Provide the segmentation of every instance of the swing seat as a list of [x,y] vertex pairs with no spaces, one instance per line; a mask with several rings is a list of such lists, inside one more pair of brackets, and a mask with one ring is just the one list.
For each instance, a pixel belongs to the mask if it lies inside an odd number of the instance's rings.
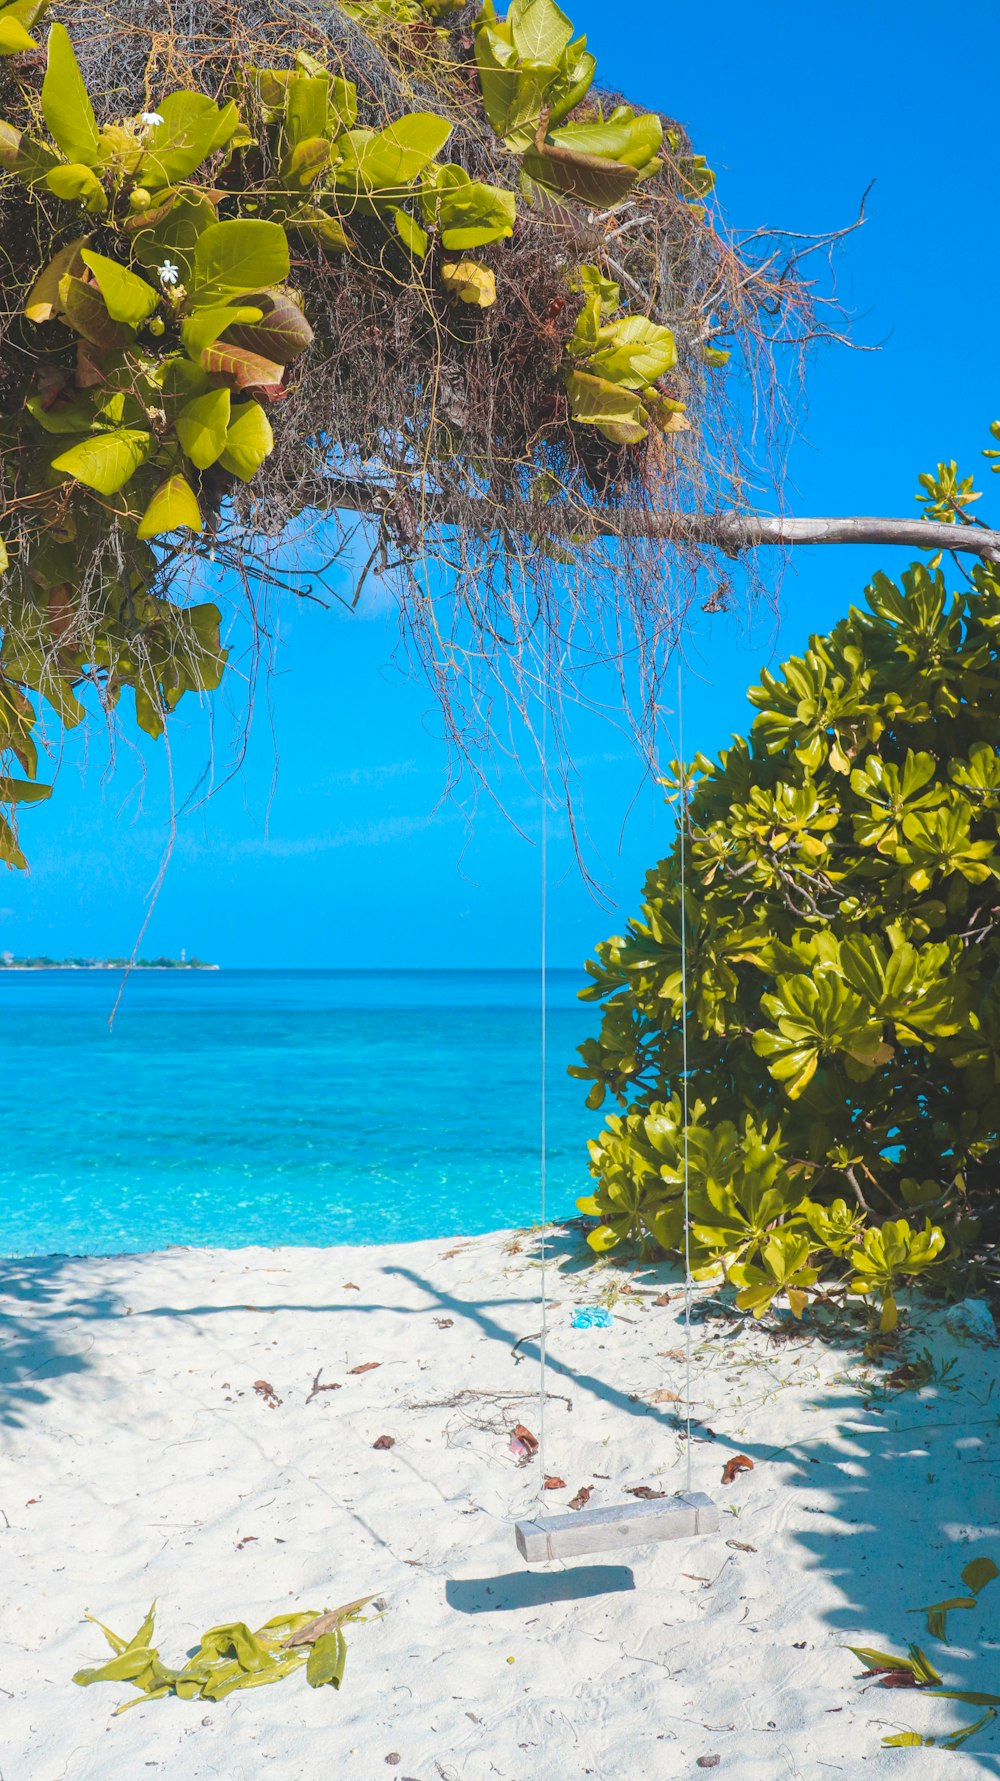
[[524,1558],[530,1562],[560,1559],[613,1548],[659,1540],[688,1538],[713,1533],[719,1529],[719,1507],[703,1492],[691,1491],[660,1499],[642,1500],[626,1506],[589,1509],[517,1522],[515,1526],[516,1545]]

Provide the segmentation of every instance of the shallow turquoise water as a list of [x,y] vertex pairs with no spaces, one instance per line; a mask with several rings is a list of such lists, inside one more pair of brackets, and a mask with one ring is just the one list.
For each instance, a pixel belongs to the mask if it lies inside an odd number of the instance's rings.
[[[224,1246],[380,1242],[480,1231],[533,1221],[539,1209],[539,978],[531,973],[220,972],[133,974],[111,1032],[106,1024],[118,987],[118,974],[70,972],[0,973],[0,1018],[7,1043],[7,1105],[0,1156],[0,1254],[111,1253],[185,1244]],[[550,1216],[572,1212],[576,1195],[587,1190],[586,1141],[600,1123],[564,1070],[581,1038],[594,1027],[594,1011],[576,1003],[577,973],[555,972],[549,978],[548,1184]]]

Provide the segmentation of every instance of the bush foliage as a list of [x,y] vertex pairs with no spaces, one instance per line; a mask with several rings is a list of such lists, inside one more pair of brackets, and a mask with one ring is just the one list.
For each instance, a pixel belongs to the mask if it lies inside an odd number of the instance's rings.
[[[751,690],[756,721],[715,763],[703,757],[673,775],[673,793],[686,817],[686,1019],[682,997],[680,838],[647,877],[641,918],[599,947],[584,997],[604,1004],[600,1036],[585,1042],[573,1074],[592,1082],[587,1104],[597,1108],[609,1093],[621,1108],[590,1148],[597,1191],[579,1206],[602,1221],[589,1240],[598,1251],[635,1236],[672,1250],[682,1245],[685,1150],[690,1175],[692,1264],[702,1278],[722,1269],[738,1290],[737,1303],[759,1315],[781,1293],[798,1316],[824,1270],[843,1273],[850,1292],[880,1297],[882,1328],[894,1327],[897,1284],[995,1237],[1000,1146],[1000,813],[1000,569],[978,565],[969,589],[949,598],[942,573],[916,564],[897,585],[880,573],[867,591],[867,603]],[[689,1116],[684,1126],[682,1095],[685,1040]]]

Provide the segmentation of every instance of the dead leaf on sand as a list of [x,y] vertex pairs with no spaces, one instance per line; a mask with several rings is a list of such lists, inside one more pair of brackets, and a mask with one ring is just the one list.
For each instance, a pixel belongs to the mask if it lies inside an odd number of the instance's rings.
[[[370,1596],[358,1599],[332,1611],[326,1611],[299,1629],[284,1642],[287,1649],[306,1644],[313,1644],[356,1614],[375,1598]],[[420,1562],[407,1560],[408,1563]]]
[[682,1402],[681,1394],[669,1388],[661,1388],[648,1394],[646,1401],[651,1404],[668,1403],[678,1403]]
[[258,1536],[243,1536],[237,1544],[236,1549],[238,1551],[242,1550],[248,1544],[258,1542]]
[[676,1348],[666,1351],[660,1351],[658,1357],[668,1359],[677,1362],[683,1362],[686,1358],[685,1349]]
[[259,1379],[254,1384],[253,1388],[256,1394],[262,1398],[268,1408],[277,1408],[283,1401],[276,1393],[272,1385],[265,1380]]
[[544,1479],[543,1486],[544,1490],[553,1490],[566,1488],[565,1480],[555,1475],[546,1475]]
[[346,1282],[343,1286],[343,1290],[349,1290],[360,1291],[360,1287],[356,1283],[350,1282]]
[[382,1363],[374,1362],[363,1363],[349,1369],[350,1375],[358,1375],[366,1373],[379,1367]]
[[671,1296],[668,1291],[664,1291],[654,1299],[654,1305],[659,1306],[665,1306],[671,1304]]
[[745,1454],[740,1453],[731,1457],[725,1464],[722,1474],[722,1483],[726,1485],[732,1484],[741,1473],[754,1469],[754,1462]]
[[654,1500],[663,1498],[668,1494],[664,1491],[657,1490],[645,1485],[631,1487],[624,1487],[626,1493],[642,1500]]
[[395,1438],[389,1435],[382,1434],[374,1442],[372,1447],[376,1450],[390,1450],[395,1444]]
[[719,1766],[721,1759],[720,1754],[712,1754],[697,1758],[697,1766],[703,1769],[713,1768]]
[[534,1456],[538,1451],[539,1444],[538,1440],[530,1430],[522,1423],[517,1423],[513,1431],[514,1437],[523,1444],[530,1456]]
[[592,1494],[592,1487],[583,1486],[578,1491],[568,1505],[571,1510],[580,1510],[584,1508],[589,1501]]
[[454,1321],[452,1318],[440,1317],[435,1317],[434,1322],[437,1327],[443,1330],[447,1330],[453,1327]]

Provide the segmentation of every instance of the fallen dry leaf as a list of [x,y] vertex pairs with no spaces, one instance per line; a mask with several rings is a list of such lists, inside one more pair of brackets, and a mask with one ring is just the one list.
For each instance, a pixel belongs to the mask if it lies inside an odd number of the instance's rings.
[[382,1434],[374,1442],[372,1447],[376,1450],[390,1450],[395,1444],[395,1438],[388,1435]]
[[[316,1642],[374,1599],[370,1597],[359,1598],[332,1611],[327,1611],[315,1618],[285,1640],[286,1649],[306,1644],[312,1644]],[[418,1563],[421,1561],[407,1560],[407,1563]]]
[[242,1550],[248,1543],[258,1543],[258,1536],[243,1536],[237,1544],[236,1549],[238,1551]]
[[539,1444],[538,1440],[528,1428],[521,1423],[516,1423],[513,1434],[525,1447],[531,1456],[537,1453]]
[[722,1484],[732,1484],[734,1478],[738,1478],[741,1472],[753,1472],[753,1460],[748,1458],[745,1453],[734,1453],[732,1459],[728,1459],[722,1469]]
[[366,1373],[379,1367],[382,1363],[374,1362],[363,1363],[349,1369],[350,1375],[357,1375]]
[[543,1484],[543,1488],[547,1490],[553,1490],[566,1488],[565,1480],[555,1475],[546,1475]]
[[667,1291],[663,1291],[654,1301],[655,1306],[665,1306],[671,1304],[671,1294]]
[[346,1282],[343,1286],[343,1290],[349,1290],[360,1291],[360,1287],[356,1283],[350,1282]]
[[675,1348],[667,1351],[660,1351],[658,1358],[666,1358],[676,1362],[683,1362],[686,1358],[686,1354],[684,1349]]
[[648,1394],[646,1401],[651,1404],[666,1403],[682,1403],[682,1395],[669,1388],[661,1388]]
[[888,1688],[916,1688],[920,1686],[919,1681],[909,1669],[899,1669],[881,1673],[877,1672],[864,1672],[864,1674],[879,1675],[879,1680],[881,1685]]
[[568,1505],[571,1510],[580,1510],[584,1508],[588,1502],[592,1494],[592,1487],[585,1486],[580,1488]]
[[712,1754],[697,1758],[697,1766],[703,1769],[713,1768],[719,1766],[721,1759],[720,1754]]
[[657,1490],[645,1485],[631,1487],[625,1487],[625,1493],[642,1500],[653,1500],[663,1498],[668,1494],[664,1491]]
[[726,1542],[727,1546],[737,1550],[749,1553],[755,1553],[758,1549],[751,1544],[734,1539],[728,1539]]
[[259,1379],[254,1384],[253,1388],[256,1394],[260,1396],[268,1407],[274,1408],[279,1406],[283,1401],[276,1393],[272,1385],[265,1380]]
[[452,1328],[454,1321],[452,1318],[440,1317],[436,1317],[434,1321],[437,1327],[444,1330]]

